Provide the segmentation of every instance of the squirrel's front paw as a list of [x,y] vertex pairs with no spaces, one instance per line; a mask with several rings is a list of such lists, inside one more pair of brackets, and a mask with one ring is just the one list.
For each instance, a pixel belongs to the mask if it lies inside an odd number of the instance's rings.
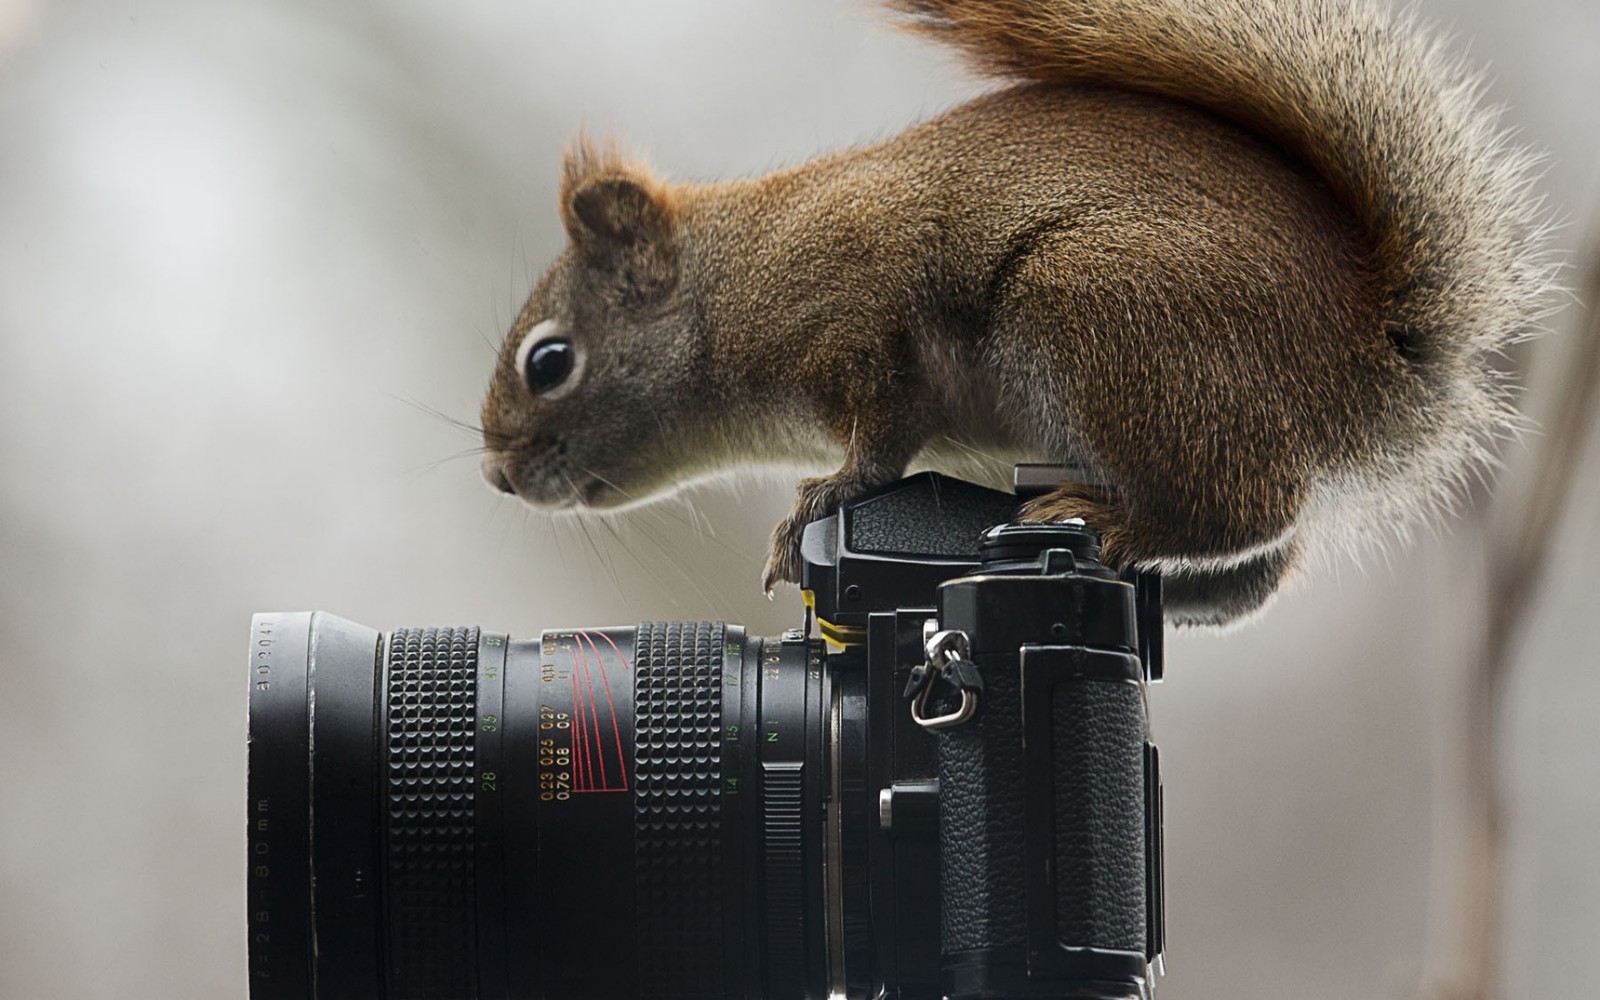
[[771,537],[769,557],[763,573],[762,589],[769,597],[777,584],[782,582],[799,583],[802,563],[800,549],[804,528],[808,522],[799,519],[796,512],[785,518],[774,530]]
[[763,590],[770,596],[775,586],[781,582],[800,583],[802,563],[801,542],[805,528],[812,522],[832,514],[842,502],[861,491],[861,484],[843,475],[802,479],[797,491],[797,497],[789,515],[773,530],[769,557],[763,576]]

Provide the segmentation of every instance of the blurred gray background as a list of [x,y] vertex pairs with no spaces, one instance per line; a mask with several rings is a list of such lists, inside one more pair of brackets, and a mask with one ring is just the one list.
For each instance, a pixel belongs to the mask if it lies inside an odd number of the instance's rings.
[[[523,634],[552,626],[722,615],[768,634],[798,622],[797,595],[762,600],[756,584],[767,531],[785,509],[792,478],[706,486],[604,526],[533,516],[482,485],[470,437],[436,414],[472,422],[496,342],[538,271],[561,247],[554,195],[560,145],[581,125],[618,135],[673,177],[741,176],[891,133],[977,90],[943,55],[881,27],[864,0],[638,2],[205,0],[0,2],[0,1000],[243,998],[244,639],[253,610],[322,608],[376,627],[473,621]],[[1452,963],[1453,916],[1463,904],[1458,746],[1466,671],[1484,640],[1490,567],[1528,511],[1557,509],[1530,475],[1547,434],[1508,448],[1498,490],[1388,559],[1329,567],[1241,632],[1175,635],[1153,712],[1168,772],[1169,999],[1409,997]],[[1591,847],[1600,818],[1600,448],[1591,435],[1514,651],[1500,764],[1511,806],[1505,995],[1592,998],[1591,963],[1600,934],[1600,863]],[[1493,70],[1491,95],[1550,161],[1545,186],[1576,261],[1598,241],[1600,9],[1592,0],[1432,0],[1422,6]],[[1552,320],[1560,333],[1527,351],[1529,413],[1547,418],[1577,342],[1577,308]]]

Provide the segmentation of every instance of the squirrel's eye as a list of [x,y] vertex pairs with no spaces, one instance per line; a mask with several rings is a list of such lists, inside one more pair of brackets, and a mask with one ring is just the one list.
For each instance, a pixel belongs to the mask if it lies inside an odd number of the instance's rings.
[[518,351],[517,367],[530,391],[536,395],[547,393],[561,385],[573,371],[575,356],[575,349],[569,337],[559,335],[555,322],[547,320],[536,325],[525,338]]
[[560,385],[572,370],[573,348],[570,340],[563,338],[553,338],[534,344],[523,368],[523,375],[531,391],[536,395],[550,391]]

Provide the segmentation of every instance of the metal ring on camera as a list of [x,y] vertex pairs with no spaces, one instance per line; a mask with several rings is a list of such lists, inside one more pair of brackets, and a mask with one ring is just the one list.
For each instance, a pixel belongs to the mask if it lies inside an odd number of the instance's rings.
[[[970,690],[962,690],[961,704],[955,711],[937,716],[929,716],[925,707],[933,686],[931,679],[917,694],[911,704],[911,717],[920,726],[932,732],[964,725],[975,716],[979,703],[978,692]],[[969,637],[961,630],[942,630],[932,633],[926,640],[927,663],[930,670],[955,660],[966,659],[971,651]]]
[[960,726],[970,721],[976,714],[979,699],[976,692],[964,690],[960,707],[956,711],[942,715],[929,717],[925,713],[925,703],[931,692],[931,685],[922,690],[912,702],[911,713],[914,720],[923,728],[934,731]]

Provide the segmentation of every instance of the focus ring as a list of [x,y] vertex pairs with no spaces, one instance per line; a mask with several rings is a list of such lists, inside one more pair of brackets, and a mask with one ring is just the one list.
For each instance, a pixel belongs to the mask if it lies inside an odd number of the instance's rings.
[[476,997],[475,814],[475,756],[474,733],[478,628],[400,629],[390,635],[386,676],[386,864],[385,881],[388,996],[400,1000],[469,1000]]
[[721,723],[724,627],[722,622],[644,622],[636,632],[634,690],[635,728],[635,852],[641,996],[660,998],[721,996],[724,991],[724,957],[722,953],[722,808]]

